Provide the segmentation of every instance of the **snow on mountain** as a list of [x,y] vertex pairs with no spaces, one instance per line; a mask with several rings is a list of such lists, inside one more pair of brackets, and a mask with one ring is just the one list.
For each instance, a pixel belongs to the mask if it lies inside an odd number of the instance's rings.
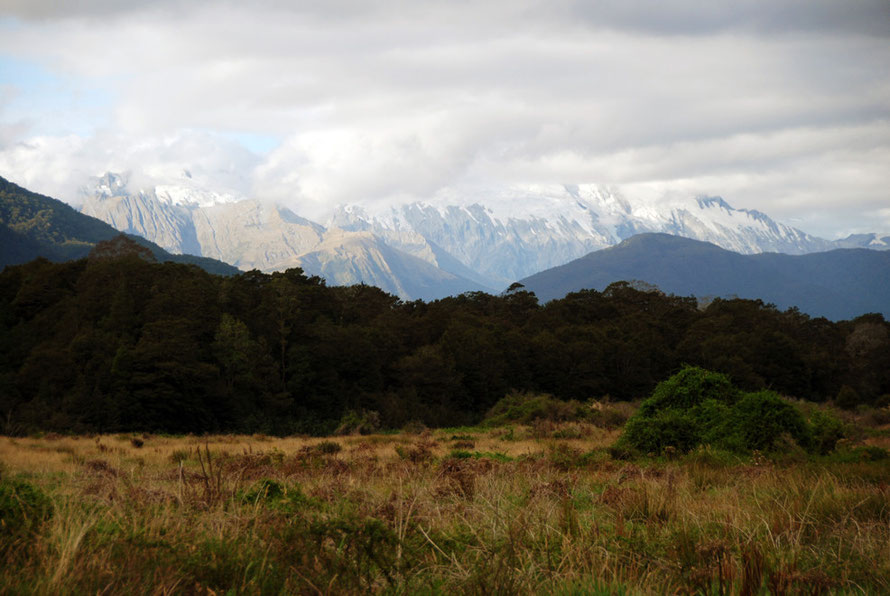
[[869,233],[865,234],[851,234],[845,238],[833,241],[836,248],[864,248],[874,250],[890,250],[890,233]]
[[234,191],[223,189],[211,189],[193,179],[189,170],[183,170],[179,176],[164,179],[145,186],[131,184],[131,177],[129,173],[108,173],[90,180],[89,184],[80,189],[81,199],[99,199],[128,196],[154,197],[163,204],[187,207],[207,207],[223,203],[231,203],[246,199],[246,197]]
[[[594,185],[449,188],[425,200],[390,204],[345,204],[334,209],[323,226],[302,218],[285,208],[202,187],[184,172],[178,179],[153,186],[132,188],[126,176],[108,174],[95,180],[92,188],[84,191],[83,211],[127,232],[139,234],[174,252],[187,252],[220,259],[244,269],[279,270],[298,264],[316,263],[332,279],[350,279],[370,272],[349,262],[348,251],[337,252],[333,245],[342,240],[370,255],[368,237],[479,287],[502,288],[514,281],[567,262],[640,233],[661,232],[709,242],[742,254],[773,252],[797,254],[829,250],[837,246],[780,223],[759,212],[734,208],[720,197],[684,197],[658,201],[625,197],[616,189]],[[379,266],[374,275],[394,275]],[[384,248],[373,253],[397,258]],[[340,232],[363,233],[358,237]],[[399,256],[403,265],[412,261]],[[400,268],[402,279],[408,266]],[[380,257],[367,262],[380,264]]]
[[437,255],[443,251],[463,265],[477,272],[488,285],[505,286],[512,281],[569,261],[592,251],[614,245],[635,234],[650,232],[662,232],[710,242],[739,253],[779,252],[798,254],[831,249],[830,243],[775,221],[757,211],[733,208],[719,197],[674,199],[666,204],[627,199],[616,190],[594,185],[567,185],[493,189],[446,190],[428,200],[369,210],[352,205],[339,207],[328,220],[327,225],[344,229],[372,231],[393,246],[448,269]]
[[207,256],[224,261],[243,270],[277,271],[300,266],[308,273],[321,276],[333,284],[352,284],[362,282],[380,287],[405,299],[434,298],[470,291],[491,289],[458,273],[449,273],[424,260],[405,253],[386,244],[371,232],[349,233],[339,230],[326,230],[323,226],[301,217],[284,207],[251,199],[232,200],[232,196],[189,187],[161,185],[130,191],[125,177],[111,173],[95,180],[95,187],[84,189],[82,211],[106,222],[120,230],[146,237],[173,252]]

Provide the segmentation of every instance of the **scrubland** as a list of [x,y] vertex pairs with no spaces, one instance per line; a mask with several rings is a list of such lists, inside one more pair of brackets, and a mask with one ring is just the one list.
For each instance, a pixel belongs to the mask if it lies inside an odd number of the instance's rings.
[[812,456],[794,449],[772,454],[733,455],[704,446],[689,453],[614,459],[610,449],[621,431],[582,423],[541,423],[493,428],[464,428],[324,438],[275,438],[263,436],[54,435],[26,438],[0,437],[2,527],[0,531],[0,589],[3,593],[198,594],[468,593],[472,594],[803,593],[890,593],[890,461],[885,457],[890,433],[879,429],[858,439],[858,448],[842,446],[830,456]]

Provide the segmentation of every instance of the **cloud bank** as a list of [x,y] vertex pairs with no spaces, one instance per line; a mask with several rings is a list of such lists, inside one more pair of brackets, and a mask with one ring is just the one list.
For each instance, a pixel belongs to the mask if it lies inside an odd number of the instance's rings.
[[[758,209],[812,233],[833,237],[855,231],[890,230],[890,6],[884,1],[741,1],[725,6],[686,2],[302,2],[193,2],[42,2],[8,2],[0,28],[0,55],[52,78],[64,101],[35,101],[48,93],[25,76],[0,81],[0,175],[71,201],[85,178],[113,168],[162,177],[189,167],[218,187],[284,202],[311,217],[338,203],[425,198],[444,188],[483,184],[600,183],[653,197],[676,192],[721,195],[737,206]],[[272,150],[256,152],[236,140],[255,136],[274,140]]]

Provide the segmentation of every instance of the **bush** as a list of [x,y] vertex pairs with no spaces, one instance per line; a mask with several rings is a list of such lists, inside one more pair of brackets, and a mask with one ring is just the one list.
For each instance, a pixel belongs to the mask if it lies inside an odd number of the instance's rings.
[[590,408],[575,400],[563,401],[546,394],[520,393],[514,393],[506,396],[497,402],[487,413],[483,424],[489,426],[498,426],[511,423],[524,424],[529,424],[537,420],[544,420],[557,422],[568,421],[579,421],[584,420],[589,416]]
[[644,401],[639,410],[639,415],[650,416],[661,410],[670,409],[689,409],[699,405],[708,400],[730,404],[735,403],[741,395],[739,390],[734,387],[726,375],[706,370],[698,367],[687,366],[665,381],[658,384],[650,398]]
[[364,435],[374,433],[379,431],[381,426],[379,413],[375,411],[362,410],[361,413],[350,409],[342,418],[335,432],[337,435],[360,434]]
[[723,441],[715,440],[716,445],[735,450],[748,450],[769,451],[775,448],[783,436],[788,435],[800,446],[809,450],[812,446],[812,437],[811,430],[800,412],[791,404],[783,400],[776,394],[770,391],[759,392],[746,394],[733,406],[731,415],[725,428]]
[[742,393],[730,383],[726,376],[699,368],[687,367],[666,381],[659,384],[650,398],[643,402],[638,412],[628,422],[616,446],[616,452],[635,452],[662,454],[668,447],[685,453],[703,444],[734,452],[767,451],[778,449],[790,441],[809,451],[824,453],[831,450],[842,436],[840,423],[827,414],[814,413],[809,423],[797,408],[772,391]]
[[684,452],[688,451],[702,442],[695,418],[674,409],[659,412],[650,417],[635,416],[628,421],[620,441],[644,453],[661,454],[666,447],[671,447]]
[[812,435],[812,443],[813,451],[823,455],[829,453],[834,450],[839,440],[844,437],[843,426],[840,420],[828,413],[817,409],[812,412],[809,419],[809,423]]

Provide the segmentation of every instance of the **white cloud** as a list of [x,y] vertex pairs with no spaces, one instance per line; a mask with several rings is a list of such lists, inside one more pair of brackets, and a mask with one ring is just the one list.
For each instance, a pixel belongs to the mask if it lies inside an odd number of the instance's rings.
[[[617,184],[646,193],[687,192],[721,194],[737,206],[759,209],[819,233],[868,228],[887,197],[890,106],[890,13],[884,0],[845,3],[828,0],[765,2],[745,0],[726,5],[691,2],[653,3],[501,2],[259,2],[110,2],[105,0],[71,3],[31,1],[7,3],[6,12],[18,18],[0,34],[0,53],[34,61],[78,84],[102,86],[114,101],[90,134],[31,137],[20,117],[14,123],[0,111],[0,174],[67,198],[78,178],[113,165],[155,174],[184,167],[219,177],[219,185],[294,204],[311,214],[334,203],[432,195],[440,188],[478,181],[495,184],[560,182]],[[258,158],[228,139],[250,134],[284,140],[278,148]],[[71,117],[90,113],[80,106]]]
[[186,131],[165,137],[144,138],[137,142],[131,138],[105,131],[88,138],[72,135],[61,137],[37,137],[13,145],[0,152],[0,174],[32,190],[73,203],[77,203],[80,188],[92,177],[108,172],[132,172],[131,182],[136,187],[147,186],[152,182],[175,180],[182,177],[184,170],[188,170],[195,182],[216,190],[247,194],[251,192],[251,173],[258,161],[257,157],[235,143],[207,133]]

